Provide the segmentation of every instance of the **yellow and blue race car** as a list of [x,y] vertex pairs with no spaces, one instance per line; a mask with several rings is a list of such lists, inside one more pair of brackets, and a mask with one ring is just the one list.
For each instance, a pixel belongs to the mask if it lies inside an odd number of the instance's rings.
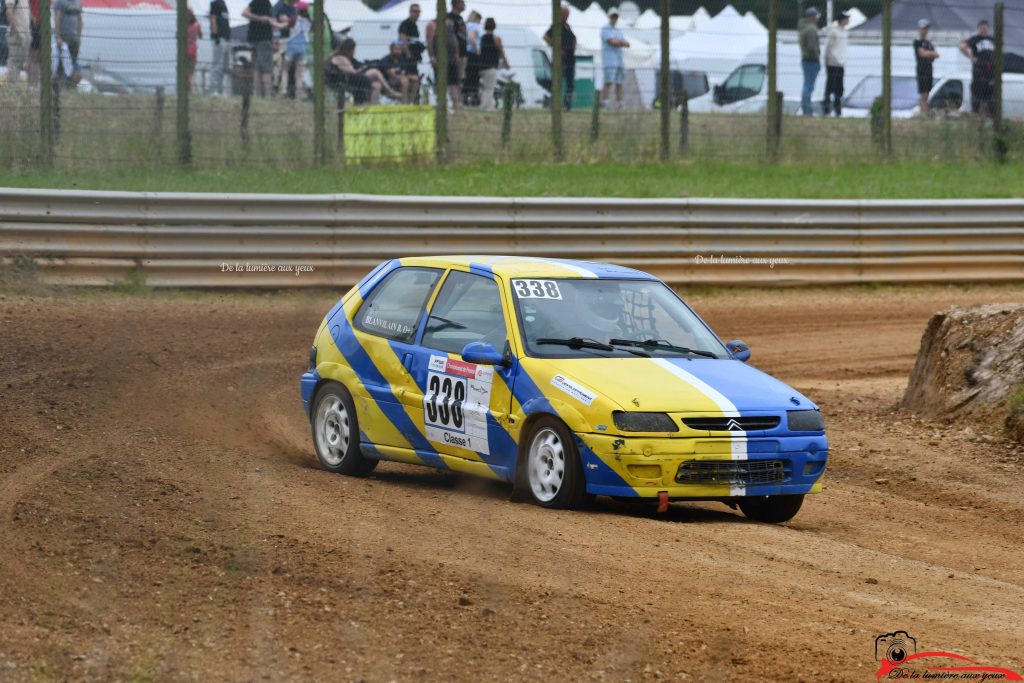
[[513,482],[516,492],[544,507],[575,508],[597,495],[658,500],[662,509],[676,499],[722,501],[758,521],[785,522],[798,512],[805,494],[818,492],[829,452],[822,418],[815,404],[785,384],[745,363],[751,352],[741,340],[723,343],[699,316],[670,288],[648,273],[613,265],[560,259],[490,256],[398,258],[382,263],[344,296],[323,319],[300,384],[318,461],[325,470],[358,476],[368,474],[381,459],[431,466]]

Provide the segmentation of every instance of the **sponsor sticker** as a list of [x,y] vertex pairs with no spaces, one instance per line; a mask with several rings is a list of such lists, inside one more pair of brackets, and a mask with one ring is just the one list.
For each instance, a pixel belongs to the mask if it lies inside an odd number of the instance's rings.
[[597,395],[575,382],[560,374],[556,374],[551,381],[551,385],[568,394],[578,401],[588,406],[592,404]]

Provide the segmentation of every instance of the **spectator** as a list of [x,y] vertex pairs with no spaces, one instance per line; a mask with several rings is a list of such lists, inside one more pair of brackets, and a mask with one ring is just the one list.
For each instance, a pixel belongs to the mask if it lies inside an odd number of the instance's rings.
[[[296,21],[285,43],[283,62],[281,72],[281,83],[278,94],[283,97],[300,98],[303,80],[303,72],[306,61],[309,36],[312,24],[308,14],[308,5],[304,0],[300,0],[295,4],[296,14]],[[289,88],[289,80],[291,76],[291,88]]]
[[78,71],[78,58],[83,27],[82,10],[82,0],[56,0],[53,5],[54,15],[54,26],[56,30],[56,42],[59,50],[60,45],[67,44],[71,55],[73,67]]
[[6,17],[8,24],[8,46],[7,81],[11,84],[16,84],[19,80],[22,69],[27,69],[32,30],[29,0],[6,0]]
[[475,10],[470,12],[466,26],[466,62],[465,75],[463,81],[463,98],[466,103],[479,102],[479,41],[483,33],[480,14]]
[[401,100],[401,95],[390,88],[381,72],[374,68],[360,68],[354,57],[356,42],[350,38],[344,38],[333,51],[327,66],[327,84],[337,87],[344,87],[352,91],[356,104],[369,103],[378,105],[381,92],[396,100]]
[[842,11],[827,33],[824,52],[824,58],[826,69],[826,82],[823,106],[824,115],[828,116],[833,110],[837,117],[841,116],[841,106],[844,89],[844,78],[848,49],[848,33],[846,28],[849,22],[849,14]]
[[41,59],[40,48],[41,43],[40,32],[41,0],[30,0],[29,3],[31,19],[30,22],[30,35],[31,33],[28,62],[28,83],[29,87],[37,86],[40,82]]
[[0,0],[0,67],[6,67],[9,54],[7,37],[9,30],[8,24],[9,24],[7,8],[7,0]]
[[503,47],[502,41],[494,32],[497,24],[493,18],[488,18],[484,23],[484,32],[479,41],[479,55],[481,94],[481,107],[486,111],[492,111],[495,106],[495,89],[497,78],[497,70],[499,66],[508,70],[509,66]]
[[421,13],[420,5],[415,3],[410,6],[409,15],[399,26],[398,37],[402,43],[405,54],[415,70],[418,78],[418,65],[421,61],[425,47],[421,41],[417,23]]
[[972,112],[993,115],[992,101],[994,86],[995,44],[993,39],[989,35],[989,22],[983,19],[978,24],[978,33],[960,44],[960,51],[972,61],[972,79],[971,88]]
[[801,107],[803,115],[812,117],[813,113],[811,99],[817,76],[820,70],[820,47],[818,30],[819,12],[816,7],[809,7],[805,12],[805,17],[801,22],[799,28],[799,42],[801,50],[802,66],[804,79],[802,92]]
[[279,0],[274,4],[272,14],[278,25],[278,32],[274,35],[273,46],[273,66],[274,70],[273,85],[276,92],[283,95],[287,94],[286,90],[282,93],[282,84],[287,84],[287,78],[283,73],[285,62],[285,51],[288,39],[297,20],[296,0]]
[[247,32],[247,40],[252,46],[252,52],[255,69],[256,93],[258,97],[269,97],[272,93],[273,58],[272,47],[273,32],[275,28],[279,28],[280,24],[273,18],[270,0],[252,0],[243,11],[241,15],[249,21]]
[[196,64],[198,47],[198,41],[202,36],[201,25],[190,6],[186,11],[187,32],[186,34],[187,82],[188,92],[191,93],[194,87],[193,81]]
[[[562,38],[563,74],[564,106],[566,110],[570,110],[573,99],[575,76],[575,53],[577,45],[577,39],[568,23],[569,7],[563,4],[561,8],[562,24],[561,30]],[[553,24],[544,35],[544,40],[549,46],[553,45],[552,39],[554,28]],[[557,95],[552,92],[552,103],[557,102]]]
[[401,103],[410,104],[418,91],[419,85],[419,79],[414,67],[410,73],[409,61],[405,54],[405,47],[399,39],[391,44],[389,53],[380,63],[380,69],[387,79],[390,86],[401,93]]
[[452,0],[451,9],[447,16],[448,20],[452,23],[457,49],[457,83],[458,97],[457,102],[461,102],[461,93],[466,74],[467,58],[467,28],[461,14],[465,9],[465,0]]
[[919,95],[919,111],[921,116],[927,116],[929,109],[928,98],[933,85],[933,62],[940,56],[934,46],[927,38],[929,32],[930,24],[929,19],[922,19],[918,21],[919,36],[913,43],[916,65],[917,88]]
[[602,90],[602,101],[607,107],[613,84],[614,86],[617,107],[621,109],[623,105],[624,66],[622,49],[630,46],[621,30],[616,27],[619,17],[619,11],[616,7],[608,11],[609,23],[601,29],[602,59],[604,82]]
[[[458,69],[458,49],[454,24],[449,13],[445,20],[447,55],[447,82],[449,95],[454,109],[459,107],[461,100],[461,90]],[[435,82],[439,82],[437,40],[438,33],[436,20],[432,20],[427,27],[428,50],[434,70]]]
[[231,39],[228,9],[225,0],[212,0],[209,11],[210,33],[213,44],[213,51],[209,92],[216,95],[222,95],[224,74],[230,68],[231,52]]

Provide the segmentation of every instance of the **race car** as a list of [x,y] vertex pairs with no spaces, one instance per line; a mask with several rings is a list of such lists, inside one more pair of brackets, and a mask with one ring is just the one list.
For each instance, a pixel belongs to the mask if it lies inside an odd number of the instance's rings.
[[512,482],[514,493],[549,508],[578,508],[599,494],[620,499],[652,499],[664,510],[672,500],[715,500],[739,509],[750,519],[778,523],[793,518],[807,493],[819,493],[829,450],[818,406],[797,391],[746,363],[751,351],[741,340],[724,343],[675,291],[650,274],[620,266],[562,259],[503,256],[450,256],[393,259],[380,264],[339,300],[320,325],[300,385],[317,458],[324,470],[358,476],[369,474],[381,459],[418,464]]

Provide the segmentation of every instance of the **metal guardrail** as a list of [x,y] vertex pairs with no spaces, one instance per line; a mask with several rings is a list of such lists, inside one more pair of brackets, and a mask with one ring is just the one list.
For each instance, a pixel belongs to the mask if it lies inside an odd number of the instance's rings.
[[[830,200],[474,198],[462,197],[394,197],[355,195],[271,195],[103,192],[0,189],[0,259],[34,259],[44,280],[58,284],[107,285],[142,269],[150,286],[189,287],[349,286],[381,260],[398,256],[456,253],[533,255],[607,261],[648,270],[673,284],[807,284],[811,283],[999,281],[1024,280],[1024,200],[907,201]],[[245,265],[276,268],[271,272],[246,270]],[[311,266],[313,271],[294,272],[294,266]]]

